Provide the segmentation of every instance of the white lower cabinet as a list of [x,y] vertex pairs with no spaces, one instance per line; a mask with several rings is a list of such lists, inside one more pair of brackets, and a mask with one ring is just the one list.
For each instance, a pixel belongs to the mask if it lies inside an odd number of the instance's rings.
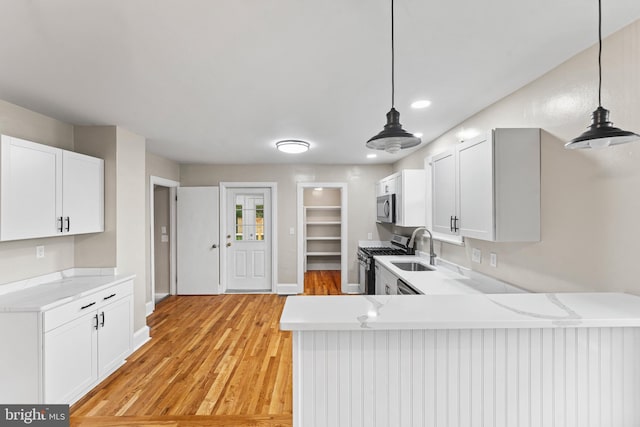
[[72,401],[75,397],[94,383],[98,379],[97,364],[97,336],[95,326],[95,313],[89,313],[75,320],[69,322],[44,334],[44,403],[64,403]]
[[14,329],[20,333],[20,340],[3,349],[0,368],[0,375],[3,385],[0,389],[0,402],[8,403],[72,404],[124,363],[126,357],[132,352],[133,328],[133,281],[126,280],[48,310],[28,312],[0,312],[0,340],[15,335]]
[[376,295],[397,295],[397,282],[398,278],[386,268],[382,266],[378,263],[375,264],[376,290]]

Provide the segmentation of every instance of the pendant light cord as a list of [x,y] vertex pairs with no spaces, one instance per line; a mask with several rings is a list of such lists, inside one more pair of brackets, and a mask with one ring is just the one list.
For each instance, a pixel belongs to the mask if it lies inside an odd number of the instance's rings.
[[394,0],[391,0],[391,55],[392,59],[391,70],[391,74],[392,80],[391,84],[392,92],[392,108],[394,108],[395,89],[394,84],[395,71],[394,68],[394,11]]
[[601,5],[601,0],[598,0],[598,4],[599,8],[598,13],[598,29],[599,45],[598,62],[599,78],[598,93],[598,97],[599,107],[602,107],[601,98],[602,74],[601,58],[602,52],[602,19],[601,14],[602,16]]

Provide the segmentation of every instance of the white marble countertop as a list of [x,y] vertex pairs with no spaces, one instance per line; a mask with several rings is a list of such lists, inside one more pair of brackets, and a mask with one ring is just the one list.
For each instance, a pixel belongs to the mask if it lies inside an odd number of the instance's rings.
[[421,256],[375,256],[375,262],[406,282],[421,293],[427,295],[453,295],[487,293],[519,293],[524,291],[506,283],[493,279],[484,281],[470,277],[470,270],[462,268],[450,263],[444,263],[438,258],[434,271],[405,271],[393,265],[394,262],[418,262],[429,266],[429,259]]
[[133,279],[136,275],[105,275],[101,276],[80,276],[68,277],[41,284],[1,295],[0,296],[0,311],[44,311],[83,297],[99,291],[110,286],[118,284]]
[[385,330],[438,329],[535,328],[582,327],[640,327],[640,297],[621,293],[565,293],[543,294],[520,293],[516,294],[495,294],[360,296],[288,296],[280,321],[280,329],[285,330],[360,330],[364,329]]

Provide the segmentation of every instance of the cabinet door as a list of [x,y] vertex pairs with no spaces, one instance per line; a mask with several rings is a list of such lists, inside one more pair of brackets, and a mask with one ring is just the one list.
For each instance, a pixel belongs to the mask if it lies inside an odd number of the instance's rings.
[[62,195],[60,188],[62,177],[62,150],[57,148],[2,135],[1,139],[0,192],[0,241],[52,236],[59,234],[60,218],[62,214]]
[[70,234],[77,234],[104,231],[104,173],[103,160],[74,152],[63,151],[63,201],[64,232]]
[[453,227],[453,217],[457,216],[457,187],[456,155],[455,150],[449,150],[440,154],[433,156],[431,160],[432,184],[432,223],[433,231],[440,233],[451,235],[457,235],[458,233]]
[[132,297],[129,296],[114,302],[106,306],[99,310],[98,315],[100,327],[98,333],[98,375],[102,377],[114,370],[122,364],[130,351],[132,343]]
[[493,142],[492,133],[477,137],[461,144],[456,147],[458,158],[459,200],[459,228],[460,235],[485,240],[494,240],[494,192],[493,169]]
[[96,312],[94,311],[44,334],[44,403],[70,403],[81,393],[95,382],[98,376],[97,369],[97,325]]

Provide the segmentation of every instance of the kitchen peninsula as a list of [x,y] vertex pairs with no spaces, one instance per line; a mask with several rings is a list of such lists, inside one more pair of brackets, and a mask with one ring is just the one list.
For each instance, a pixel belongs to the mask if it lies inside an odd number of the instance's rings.
[[460,295],[372,296],[296,296],[288,298],[280,322],[281,329],[293,331],[294,426],[364,426],[379,425],[412,426],[486,425],[497,426],[599,425],[640,426],[640,297],[620,293],[488,294],[473,293]]

